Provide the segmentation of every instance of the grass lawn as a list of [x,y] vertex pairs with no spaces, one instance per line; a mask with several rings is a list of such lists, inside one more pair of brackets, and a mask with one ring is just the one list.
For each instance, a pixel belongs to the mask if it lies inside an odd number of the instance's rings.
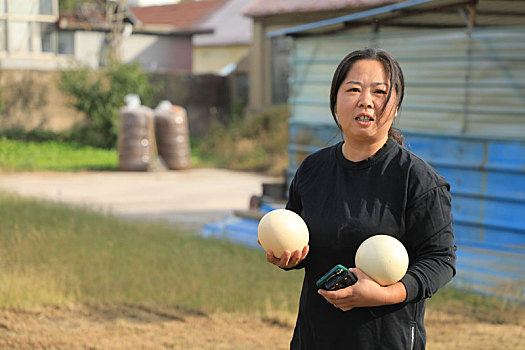
[[118,170],[118,154],[116,150],[109,150],[77,145],[69,143],[64,143],[56,141],[36,142],[28,142],[16,140],[10,140],[6,138],[0,138],[0,170],[7,171],[35,171],[39,170],[58,171],[106,170]]

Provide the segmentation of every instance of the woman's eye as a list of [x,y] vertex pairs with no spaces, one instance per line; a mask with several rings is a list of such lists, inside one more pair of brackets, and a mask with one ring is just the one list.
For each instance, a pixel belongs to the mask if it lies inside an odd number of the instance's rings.
[[346,91],[348,92],[359,92],[359,89],[357,88],[351,88]]
[[376,90],[375,93],[382,94],[387,94],[387,92],[383,90]]

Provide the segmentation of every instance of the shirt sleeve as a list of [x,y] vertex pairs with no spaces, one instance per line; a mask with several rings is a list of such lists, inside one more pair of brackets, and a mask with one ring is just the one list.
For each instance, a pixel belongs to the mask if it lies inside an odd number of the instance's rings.
[[[297,174],[293,179],[290,185],[287,204],[285,208],[294,212],[299,215],[301,215],[302,209],[302,205],[300,196],[297,192]],[[305,267],[305,263],[308,258],[308,256],[293,268],[282,268],[285,270],[289,270],[300,269]]]
[[423,299],[431,297],[436,291],[450,281],[456,272],[455,267],[456,260],[454,238],[452,225],[451,198],[448,184],[431,189],[408,204],[406,217],[407,247],[411,261],[406,274],[401,281],[405,286],[407,293],[406,302],[417,302]]
[[294,212],[298,214],[299,215],[301,215],[302,207],[301,200],[299,195],[296,191],[296,178],[295,176],[291,182],[290,187],[288,193],[288,200],[285,208]]

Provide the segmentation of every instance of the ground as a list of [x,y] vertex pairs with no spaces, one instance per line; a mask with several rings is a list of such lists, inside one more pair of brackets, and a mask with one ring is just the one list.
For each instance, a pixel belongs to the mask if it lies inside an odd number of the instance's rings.
[[198,168],[181,171],[137,172],[89,172],[71,173],[49,172],[25,172],[0,174],[0,189],[28,196],[48,199],[83,206],[112,213],[121,217],[161,220],[178,224],[198,230],[204,225],[218,220],[232,214],[233,210],[248,210],[251,195],[261,195],[263,183],[283,181],[281,179],[248,172],[231,171],[223,169]]
[[[0,349],[228,349],[287,349],[293,330],[293,315],[288,319],[265,319],[255,315],[223,313],[205,313],[179,309],[161,309],[139,305],[104,306],[73,305],[66,308],[44,307],[34,311],[12,310],[0,310]],[[262,182],[270,182],[274,179],[254,174],[212,169],[196,169],[183,172],[147,173],[91,173],[69,174],[50,173],[2,174],[0,184],[3,189],[25,195],[41,197],[108,210],[118,215],[176,221],[195,228],[229,213],[234,209],[246,209],[251,194],[260,194]],[[485,349],[496,350],[525,349],[525,336],[523,316],[514,323],[490,322],[459,308],[443,310],[433,307],[427,311],[428,350],[474,350]]]
[[[125,305],[118,307],[95,307],[83,306],[58,309],[50,307],[31,312],[2,310],[0,314],[0,348],[21,349],[211,349],[286,349],[293,331],[293,321],[285,322],[240,314],[220,313],[205,314],[186,310],[162,310],[135,305]],[[522,326],[515,324],[491,324],[457,314],[449,314],[439,311],[427,312],[428,350],[448,350],[453,349],[471,350],[487,349],[496,350],[525,349],[525,332]]]

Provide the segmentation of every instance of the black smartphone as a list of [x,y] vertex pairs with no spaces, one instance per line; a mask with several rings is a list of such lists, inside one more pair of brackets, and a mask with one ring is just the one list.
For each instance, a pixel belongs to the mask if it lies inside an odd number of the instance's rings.
[[355,275],[345,267],[340,264],[335,266],[318,280],[316,284],[318,288],[328,290],[335,290],[347,287],[356,283],[357,279]]

